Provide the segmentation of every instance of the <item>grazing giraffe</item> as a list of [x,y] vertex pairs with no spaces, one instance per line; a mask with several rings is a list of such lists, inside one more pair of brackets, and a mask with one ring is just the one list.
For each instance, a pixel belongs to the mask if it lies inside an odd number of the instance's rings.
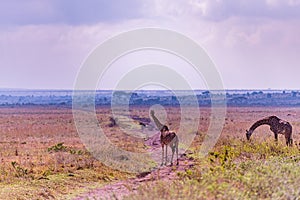
[[249,131],[247,130],[246,129],[246,134],[247,140],[250,140],[250,138],[254,130],[258,127],[262,125],[268,125],[270,126],[270,130],[274,133],[276,143],[278,140],[278,134],[283,134],[285,137],[287,146],[292,146],[293,142],[292,135],[292,127],[289,122],[280,119],[276,116],[270,116],[265,118],[264,118],[256,122],[250,127]]
[[[176,151],[177,163],[176,162],[177,166],[179,164],[178,159],[178,145],[179,141],[178,137],[175,132],[171,132],[166,125],[161,124],[159,120],[154,116],[154,112],[155,111],[151,110],[151,116],[153,119],[158,129],[160,130],[161,134],[160,138],[162,149],[162,161],[161,165],[167,164],[167,149],[169,145],[172,150],[171,165],[172,167],[173,163],[173,159],[175,151]],[[164,150],[165,148],[165,152],[164,154]],[[165,159],[165,164],[164,162]]]

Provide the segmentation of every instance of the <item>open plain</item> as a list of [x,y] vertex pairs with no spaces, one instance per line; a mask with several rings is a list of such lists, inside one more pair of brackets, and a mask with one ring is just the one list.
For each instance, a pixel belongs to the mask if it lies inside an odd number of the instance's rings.
[[[147,173],[148,178],[138,183],[133,181],[139,179],[141,174],[122,172],[105,165],[93,157],[81,141],[75,126],[71,108],[55,106],[2,106],[0,112],[0,199],[70,199],[82,197],[86,198],[97,199],[104,197],[101,191],[105,191],[107,198],[149,199],[250,199],[254,198],[269,199],[294,199],[300,196],[300,146],[300,107],[228,107],[224,127],[217,143],[206,157],[201,157],[198,153],[209,126],[211,111],[209,107],[200,107],[200,121],[198,130],[188,130],[186,134],[194,134],[195,138],[187,151],[181,156],[179,168],[167,166],[162,168],[154,167],[152,173]],[[146,152],[150,149],[145,143],[144,139],[124,133],[118,124],[112,124],[112,114],[109,106],[96,107],[97,118],[100,126],[111,143],[125,150],[133,152]],[[290,122],[293,127],[293,135],[294,143],[293,147],[286,147],[284,136],[280,135],[278,145],[274,141],[274,136],[268,126],[262,126],[255,130],[250,142],[246,140],[245,131],[257,120],[270,115],[275,115],[282,119]],[[149,106],[132,106],[130,110],[130,116],[139,127],[139,121],[145,124],[150,123]],[[167,115],[166,123],[173,130],[177,131],[180,126],[180,107],[165,107]],[[125,189],[114,188],[113,184],[123,185]],[[101,190],[101,188],[112,186],[111,190]]]

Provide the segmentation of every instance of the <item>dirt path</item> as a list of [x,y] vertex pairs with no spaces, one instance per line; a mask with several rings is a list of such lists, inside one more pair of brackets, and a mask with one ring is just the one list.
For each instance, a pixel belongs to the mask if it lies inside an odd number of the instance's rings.
[[[154,181],[159,180],[167,181],[174,180],[178,178],[177,173],[181,171],[185,171],[185,170],[190,168],[194,165],[194,161],[192,159],[188,159],[185,154],[180,155],[179,162],[179,166],[164,166],[154,170],[155,171],[147,172],[138,175],[134,178],[132,178],[107,185],[101,188],[95,189],[81,195],[75,198],[75,200],[99,199],[121,199],[126,196],[137,191],[137,188],[143,184]],[[153,137],[146,141],[146,144],[151,147],[151,151],[158,148],[161,148],[159,141],[159,135],[154,135]]]

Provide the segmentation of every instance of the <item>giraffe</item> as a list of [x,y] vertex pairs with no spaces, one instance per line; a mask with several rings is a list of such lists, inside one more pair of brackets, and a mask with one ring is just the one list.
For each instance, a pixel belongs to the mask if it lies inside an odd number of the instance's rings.
[[[179,164],[178,159],[178,145],[179,141],[178,137],[175,132],[171,132],[166,125],[161,124],[161,122],[155,117],[154,112],[155,111],[151,110],[151,116],[153,119],[157,127],[160,131],[161,134],[160,139],[161,144],[162,148],[162,161],[161,166],[166,165],[167,163],[167,150],[168,146],[172,149],[171,164],[172,167],[173,163],[173,159],[175,151],[176,151],[177,162],[176,165],[178,165]],[[165,152],[164,154],[164,150],[165,148]],[[164,161],[165,159],[165,163]]]
[[289,122],[280,119],[276,116],[270,116],[259,120],[252,125],[249,130],[250,131],[246,130],[246,134],[247,140],[250,140],[250,138],[254,130],[258,127],[262,125],[268,125],[270,126],[270,130],[274,133],[276,143],[278,140],[278,134],[283,134],[285,137],[287,146],[292,146],[293,142],[292,135],[292,127]]

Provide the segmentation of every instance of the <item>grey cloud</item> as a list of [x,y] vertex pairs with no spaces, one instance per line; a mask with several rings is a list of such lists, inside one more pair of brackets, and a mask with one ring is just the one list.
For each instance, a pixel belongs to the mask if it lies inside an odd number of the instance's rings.
[[141,3],[137,0],[126,0],[128,1],[118,0],[111,1],[105,0],[88,0],[84,1],[78,0],[30,0],[24,1],[13,0],[9,1],[2,1],[0,8],[0,26],[22,25],[35,24],[68,24],[72,25],[85,24],[91,24],[99,22],[111,22],[134,18],[140,17],[143,15],[140,11]]
[[128,0],[130,1],[118,0],[111,1],[103,0],[90,0],[86,1],[76,0],[66,0],[64,1],[59,1],[62,2],[58,5],[61,12],[62,20],[70,24],[91,23],[95,23],[101,21],[115,21],[133,18],[141,17],[141,13],[139,11],[140,5],[138,0]]
[[271,0],[267,1],[268,0],[244,0],[240,1],[232,0],[200,0],[198,1],[194,1],[189,5],[193,7],[202,4],[203,7],[200,6],[198,10],[197,8],[195,13],[206,19],[211,20],[217,21],[224,20],[230,17],[246,17],[257,18],[261,17],[277,19],[283,19],[300,18],[300,3],[295,3],[293,4],[288,1],[278,0],[273,2],[278,2],[273,4],[272,5]]

